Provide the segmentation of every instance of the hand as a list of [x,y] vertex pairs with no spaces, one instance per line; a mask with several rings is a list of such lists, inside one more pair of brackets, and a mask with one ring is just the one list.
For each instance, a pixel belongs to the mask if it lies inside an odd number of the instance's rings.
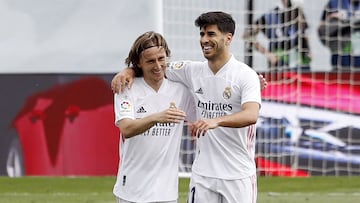
[[267,88],[267,84],[268,84],[266,79],[267,78],[263,77],[264,76],[260,74],[258,75],[260,82],[260,86],[261,90],[263,90]]
[[201,120],[198,120],[193,123],[194,124],[189,125],[192,136],[201,137],[199,136],[204,136],[206,134],[207,130],[216,128],[217,126],[218,128],[218,123],[213,119],[205,119]]
[[157,119],[156,119],[158,123],[179,123],[184,120],[185,120],[186,115],[185,112],[179,109],[173,107],[169,107],[169,108],[162,112],[159,112],[157,115]]
[[135,76],[135,72],[130,68],[125,68],[125,69],[118,73],[114,76],[111,82],[111,88],[114,94],[115,93],[121,93],[125,90],[126,86],[128,88],[130,88],[133,82],[134,76]]

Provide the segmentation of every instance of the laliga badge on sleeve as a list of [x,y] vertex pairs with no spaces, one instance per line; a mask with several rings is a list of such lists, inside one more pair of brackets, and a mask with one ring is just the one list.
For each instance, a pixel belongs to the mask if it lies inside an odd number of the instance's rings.
[[179,62],[174,62],[168,63],[168,65],[167,66],[171,69],[178,70],[183,68],[185,63],[182,61],[177,61]]
[[127,100],[123,101],[120,105],[121,109],[119,110],[122,112],[130,112],[131,110],[131,105],[130,101],[125,101]]

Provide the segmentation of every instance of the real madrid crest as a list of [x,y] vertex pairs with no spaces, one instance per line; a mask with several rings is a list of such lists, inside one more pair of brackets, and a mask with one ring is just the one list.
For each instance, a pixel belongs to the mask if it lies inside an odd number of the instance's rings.
[[230,99],[231,95],[231,88],[229,87],[225,87],[225,89],[223,93],[223,98],[226,99]]

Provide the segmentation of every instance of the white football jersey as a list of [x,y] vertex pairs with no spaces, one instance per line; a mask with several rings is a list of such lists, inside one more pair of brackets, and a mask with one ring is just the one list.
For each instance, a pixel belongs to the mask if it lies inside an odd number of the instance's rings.
[[[178,124],[170,123],[158,123],[142,134],[130,138],[124,139],[121,135],[120,144],[120,159],[118,175],[113,191],[116,196],[127,201],[136,202],[170,201],[178,199],[178,173],[179,151],[183,127],[183,123]],[[151,114],[162,111],[169,108],[171,102],[175,103],[176,107],[185,111],[194,109],[193,98],[185,86],[179,83],[169,81],[165,79],[157,92],[147,85],[143,78],[135,78],[132,87],[121,94],[115,94],[114,98],[115,118],[115,123],[125,118],[136,119],[142,118]],[[191,116],[191,111],[186,113]]]
[[[236,113],[241,111],[241,105],[247,102],[257,102],[261,106],[261,100],[260,85],[257,73],[247,65],[238,61],[233,56],[215,75],[210,69],[207,62],[197,62],[185,61],[169,63],[166,74],[168,79],[180,82],[189,87],[195,98],[195,103],[197,111],[197,119],[207,119]],[[192,172],[203,176],[224,179],[239,179],[256,174],[255,157],[255,145],[256,129],[255,125],[240,128],[219,127],[208,131],[205,136],[200,136],[197,141],[197,147],[195,160],[192,168]]]

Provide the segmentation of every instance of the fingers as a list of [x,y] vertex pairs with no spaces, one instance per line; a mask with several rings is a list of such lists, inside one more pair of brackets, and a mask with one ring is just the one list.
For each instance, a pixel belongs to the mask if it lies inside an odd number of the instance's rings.
[[112,81],[111,84],[111,90],[112,90],[114,94],[119,93],[120,88],[119,88],[121,85],[121,83],[119,83],[116,81]]
[[192,128],[191,131],[191,135],[195,137],[199,137],[198,138],[205,135],[206,134],[206,130],[197,128]]
[[191,135],[194,136],[198,137],[198,138],[205,135],[208,129],[208,127],[206,123],[207,122],[205,122],[201,120],[200,121],[196,121],[195,123],[190,126]]
[[134,81],[135,80],[127,80],[125,84],[128,84],[126,85],[128,89],[130,89]]
[[127,87],[128,90],[129,89],[130,89],[132,85],[134,80],[130,80],[130,81],[125,78],[126,77],[121,77],[120,80],[121,82],[116,86],[117,90],[117,93],[120,93],[118,92],[123,93]]
[[127,83],[125,77],[121,77],[120,79],[121,83],[118,85],[118,89],[119,88],[121,93],[124,92],[126,87],[127,87]]
[[119,78],[114,78],[111,83],[111,88],[114,94],[117,93],[123,93],[127,87],[129,90],[131,86],[133,82],[134,81],[128,81],[124,78],[126,77],[117,77]]
[[114,94],[115,93],[123,93],[127,87],[129,90],[134,81],[132,76],[130,74],[130,76],[124,73],[120,72],[114,76],[114,77],[111,82],[111,88]]
[[185,112],[179,109],[177,109],[173,107],[168,107],[170,108],[165,111],[163,122],[174,123],[180,123],[180,122],[185,120],[186,115]]
[[206,134],[206,130],[198,129],[197,128],[195,135],[195,136],[199,138],[200,137],[205,135]]
[[183,120],[185,120],[186,114],[185,116],[185,112],[179,109],[177,109],[175,102],[170,102],[169,110],[168,110],[170,115],[168,116],[171,116],[172,122],[176,122],[177,123]]
[[264,75],[259,74],[259,77],[261,89],[262,90],[266,89],[267,85],[267,81],[265,77],[262,76]]
[[115,95],[115,93],[118,93],[117,87],[118,87],[117,81],[114,79],[111,81],[111,89]]

